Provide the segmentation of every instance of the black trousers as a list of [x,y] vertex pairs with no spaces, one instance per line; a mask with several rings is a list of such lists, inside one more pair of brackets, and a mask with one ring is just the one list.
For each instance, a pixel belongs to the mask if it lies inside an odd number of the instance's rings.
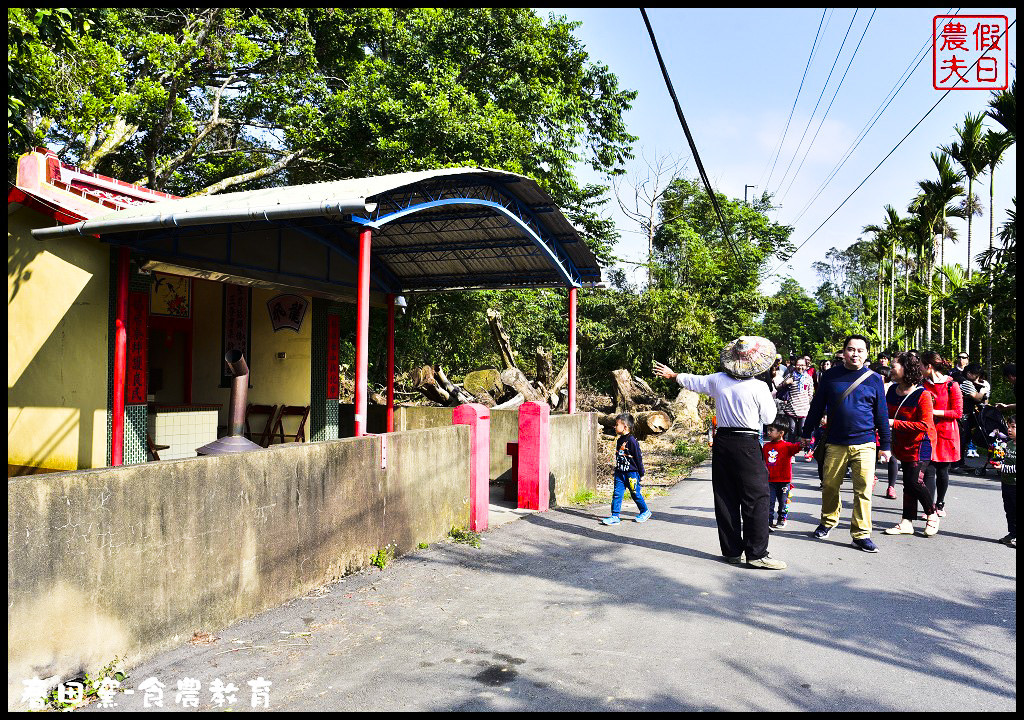
[[788,421],[790,429],[785,435],[784,439],[788,442],[799,442],[801,437],[804,420],[806,418],[787,415],[786,417]]
[[1008,530],[1009,534],[1016,538],[1016,484],[1011,485],[1003,483],[1001,486],[1004,509],[1006,515]]
[[912,462],[902,462],[901,467],[903,472],[904,490],[902,519],[913,521],[917,519],[917,510],[919,503],[926,515],[932,515],[935,511],[935,494],[934,473],[927,472],[930,465],[928,460]]
[[720,544],[723,557],[737,557],[744,551],[748,562],[768,555],[769,526],[768,515],[769,493],[768,475],[757,434],[734,432],[720,428],[716,434],[712,455],[712,483]]
[[932,462],[928,468],[928,479],[934,482],[935,489],[936,505],[940,508],[944,507],[944,502],[949,484],[949,470],[952,463],[948,462]]

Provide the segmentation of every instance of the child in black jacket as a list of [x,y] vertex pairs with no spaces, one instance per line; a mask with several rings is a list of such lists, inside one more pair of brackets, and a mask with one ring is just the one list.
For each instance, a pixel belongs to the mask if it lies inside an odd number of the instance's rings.
[[623,413],[616,417],[616,464],[614,476],[614,486],[611,515],[601,520],[606,525],[620,524],[619,513],[626,488],[628,488],[641,513],[635,517],[635,522],[645,522],[651,515],[640,488],[640,479],[645,473],[639,443],[633,435],[634,419],[629,413]]

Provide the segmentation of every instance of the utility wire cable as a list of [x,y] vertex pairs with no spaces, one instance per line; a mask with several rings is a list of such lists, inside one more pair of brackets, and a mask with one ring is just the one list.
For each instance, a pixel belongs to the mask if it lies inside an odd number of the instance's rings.
[[822,117],[798,167],[785,191],[779,201],[780,204],[784,201],[800,172],[820,132],[824,122],[828,115],[857,54],[877,9],[874,9],[867,23],[840,81],[826,110]]
[[[771,171],[768,175],[768,180],[762,187],[766,187],[770,182],[783,146],[798,101],[811,63],[814,57],[827,10],[826,8],[823,12],[805,69],[783,133],[777,149],[774,154],[774,159],[771,163]],[[761,177],[764,178],[764,170]],[[767,171],[767,163],[765,169]]]
[[860,9],[855,9],[855,11],[840,47],[818,99],[807,122],[805,129],[784,174],[777,187],[776,192],[781,188],[786,179],[794,161],[799,152],[825,91],[829,83],[848,36],[858,13]]
[[[927,56],[927,51],[933,42],[933,38],[930,34],[923,46],[911,59],[908,65],[862,128],[849,147],[815,192],[811,198],[801,209],[790,225],[795,225],[806,213],[835,177],[873,128]],[[948,8],[946,15],[953,9]],[[959,14],[960,8],[955,14]]]
[[[776,273],[796,255],[807,243],[853,196],[874,174],[899,147],[924,121],[947,96],[958,86],[964,77],[958,75],[958,79],[954,85],[948,89],[924,115],[872,170],[868,174],[840,204],[794,251],[790,256],[773,270],[772,274]],[[979,61],[989,53],[985,52],[976,59],[974,63],[966,71],[972,71]],[[1010,28],[1017,24],[1014,19],[1000,37],[1001,40],[1006,37]]]
[[720,222],[724,238],[737,256],[738,252],[729,234],[725,219],[707,175],[690,131],[687,124],[656,40],[654,32],[644,7],[640,9],[664,78],[678,117],[695,160],[699,174],[705,186],[712,204]]

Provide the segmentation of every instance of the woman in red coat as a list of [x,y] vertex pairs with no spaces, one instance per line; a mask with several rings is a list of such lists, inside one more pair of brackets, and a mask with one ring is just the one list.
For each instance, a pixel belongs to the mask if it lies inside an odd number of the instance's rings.
[[933,395],[933,411],[936,430],[936,442],[928,472],[934,479],[936,490],[936,507],[939,517],[945,517],[944,502],[949,482],[950,465],[960,460],[960,433],[958,420],[963,416],[963,396],[959,386],[953,379],[945,375],[949,366],[937,352],[927,351],[920,356],[923,367],[923,387]]
[[901,463],[904,483],[903,514],[900,524],[885,531],[888,535],[914,534],[913,522],[916,518],[918,503],[922,506],[927,517],[924,535],[929,537],[937,534],[939,521],[934,502],[934,485],[928,480],[927,471],[936,441],[936,433],[933,415],[932,394],[919,385],[924,377],[920,359],[910,353],[902,353],[892,360],[891,373],[892,385],[887,392],[886,399],[892,431],[892,453]]

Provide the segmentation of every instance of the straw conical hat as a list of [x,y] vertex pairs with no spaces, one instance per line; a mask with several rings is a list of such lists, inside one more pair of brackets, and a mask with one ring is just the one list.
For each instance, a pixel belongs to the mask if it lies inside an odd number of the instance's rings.
[[721,361],[726,371],[732,375],[739,377],[751,377],[761,373],[771,367],[775,359],[776,349],[773,343],[765,338],[756,336],[742,336],[724,347],[721,353]]

